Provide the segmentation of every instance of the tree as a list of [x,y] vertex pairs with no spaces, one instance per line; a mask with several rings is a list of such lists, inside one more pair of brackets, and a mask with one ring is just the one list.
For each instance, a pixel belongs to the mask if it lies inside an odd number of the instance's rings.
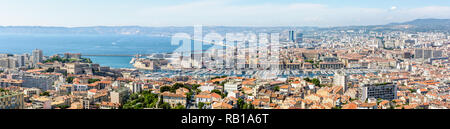
[[162,105],[163,103],[163,96],[162,95],[158,97],[160,97],[158,104],[158,105]]
[[40,92],[40,96],[50,96],[50,93],[46,91],[41,93]]
[[205,104],[206,103],[200,102],[198,104],[198,109],[203,109],[203,108]]
[[192,84],[192,89],[195,90],[202,85],[197,84],[194,84],[193,86]]
[[171,87],[167,86],[164,86],[160,87],[160,92],[162,93],[166,91],[171,91]]
[[226,94],[225,94],[219,90],[217,89],[215,89],[210,92],[218,94],[222,97],[220,98],[224,98],[228,95]]
[[247,106],[250,106],[246,103],[245,103],[242,109],[248,109],[249,107]]
[[144,91],[140,93],[135,93],[130,95],[129,100],[121,107],[124,109],[136,109],[151,108],[155,108],[157,103],[158,103],[158,95],[156,94],[154,94],[148,91]]
[[188,103],[191,99],[193,94],[192,90],[191,92],[186,93],[186,97],[188,101]]
[[58,108],[62,109],[66,109],[70,107],[71,106],[65,105],[57,105]]
[[88,63],[92,63],[91,59],[89,58],[83,58],[82,57],[81,62]]
[[336,107],[332,107],[332,109],[341,109],[343,107],[339,106],[334,106]]
[[165,102],[159,106],[161,107],[159,108],[166,109],[171,109],[171,107],[169,103]]
[[315,78],[310,81],[316,86],[320,86],[320,80],[316,78]]
[[73,83],[74,77],[67,77],[66,80],[67,83]]
[[174,109],[186,109],[185,106],[184,106],[179,103],[178,103]]
[[176,90],[177,89],[184,87],[185,87],[185,85],[181,83],[176,83],[171,87]]
[[221,94],[222,99],[223,98],[227,97],[228,93],[226,92],[223,94]]
[[312,60],[305,60],[305,62],[307,62],[313,64],[315,62]]
[[280,89],[280,87],[278,86],[276,86],[272,89],[275,91],[279,91]]
[[132,94],[131,94],[129,98],[132,100],[138,99],[139,95],[140,94],[134,93]]
[[45,71],[48,72],[50,73],[55,71],[55,68],[49,68]]
[[[58,62],[62,62],[62,59],[58,56],[51,58],[44,61],[46,63],[58,61]],[[63,61],[63,63],[64,63],[64,62]]]
[[223,86],[224,86],[224,84],[228,81],[224,81],[218,85]]
[[237,105],[238,109],[246,109],[244,108],[245,104],[244,100],[241,98],[240,97],[237,101],[237,103],[238,107]]
[[143,109],[144,108],[142,103],[137,103],[134,107],[133,109]]
[[310,78],[306,77],[308,78],[304,78],[305,81],[310,82],[311,82]]
[[88,79],[88,82],[89,84],[94,83],[98,81],[100,81],[100,79]]
[[413,93],[417,91],[416,89],[409,89],[411,93]]
[[223,93],[221,91],[217,89],[213,89],[212,91],[211,89],[211,93],[215,93],[221,95]]
[[255,109],[254,105],[250,103],[249,104],[248,109]]

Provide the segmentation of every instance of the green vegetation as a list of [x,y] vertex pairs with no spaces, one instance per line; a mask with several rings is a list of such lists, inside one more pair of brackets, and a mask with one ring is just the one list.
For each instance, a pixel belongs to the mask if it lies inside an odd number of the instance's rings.
[[321,84],[319,79],[315,78],[311,80],[310,78],[304,78],[304,80],[310,83],[312,83],[316,86],[317,86],[321,87],[326,86]]
[[221,78],[226,78],[228,76],[224,75],[222,76],[218,76],[211,78],[211,80]]
[[321,86],[320,81],[319,79],[315,78],[314,79],[313,78],[311,82],[315,85],[318,86]]
[[66,109],[70,107],[69,105],[57,105],[58,108],[62,109]]
[[227,81],[224,81],[218,85],[223,86],[224,86],[225,83],[227,83]]
[[184,106],[179,103],[173,108],[176,109],[186,109],[185,106]]
[[313,64],[315,62],[312,60],[305,60],[305,62],[307,62]]
[[417,91],[416,89],[409,89],[412,93],[414,92],[418,92]]
[[202,85],[197,84],[193,84],[192,87],[193,90],[195,90]]
[[322,62],[322,60],[321,60],[317,61],[317,62],[313,64],[316,68],[319,68],[320,62]]
[[308,78],[304,78],[305,81],[310,82],[311,81],[310,78],[306,77]]
[[215,82],[213,83],[220,86],[224,86],[224,84],[228,81],[224,81],[222,82]]
[[216,93],[220,95],[221,94],[223,93],[221,91],[217,89],[213,89],[212,91],[211,89],[211,93]]
[[203,108],[205,104],[206,103],[200,102],[198,104],[198,109],[203,109]]
[[336,107],[332,107],[332,109],[342,109],[342,107],[340,106],[334,106]]
[[276,86],[274,87],[273,88],[274,91],[279,91],[280,89],[280,87],[278,86]]
[[243,99],[241,98],[239,98],[237,102],[237,106],[238,104],[237,108],[240,109],[254,109],[254,106],[253,105],[249,103],[245,103]]
[[226,93],[221,95],[222,99],[223,98],[227,97],[228,93],[226,91]]
[[186,98],[187,100],[191,100],[193,93],[194,92],[189,92],[187,93],[186,94]]
[[394,109],[394,107],[393,106],[389,106],[389,109]]
[[199,87],[199,85],[194,85],[192,86],[180,83],[176,83],[172,86],[164,86],[160,87],[160,91],[161,93],[167,91],[171,91],[169,92],[175,93],[177,89],[181,88],[185,88],[189,90],[190,92],[194,90],[193,89],[197,90],[197,87]]
[[378,86],[390,84],[394,84],[390,82],[385,82],[383,83],[377,83],[373,85]]
[[174,90],[174,91],[180,88],[185,88],[190,90],[192,88],[188,86],[181,83],[176,83],[172,86],[172,90]]
[[381,103],[383,100],[384,99],[378,98],[377,99],[377,104],[378,106],[380,102]]
[[94,83],[98,81],[100,81],[100,79],[88,79],[88,82],[89,84]]
[[53,68],[49,68],[44,72],[46,72],[50,73],[55,71],[55,69]]
[[44,61],[46,63],[58,61],[59,62],[66,63],[64,62],[69,62],[69,59],[64,59],[58,56],[55,56],[55,57],[48,59]]
[[247,107],[243,109],[255,109],[254,105],[250,103],[245,103],[248,105],[243,107]]
[[73,81],[74,77],[67,77],[66,80],[67,83],[73,83]]
[[79,62],[88,63],[92,63],[91,59],[87,58],[75,59],[70,59],[62,58],[58,56],[54,56],[56,57],[53,57],[44,61],[44,63],[54,62],[57,61],[63,63]]
[[50,96],[50,93],[46,91],[41,93],[40,92],[40,96]]
[[171,107],[169,103],[164,102],[164,103],[159,106],[160,108],[165,109],[171,109]]
[[237,105],[238,109],[243,109],[245,103],[243,99],[241,98],[240,97],[237,101],[237,102],[238,107]]
[[88,63],[92,63],[92,60],[89,58],[81,58],[81,62]]
[[67,77],[68,74],[67,71],[65,71],[62,73],[64,77]]
[[220,95],[221,95],[222,98],[225,98],[226,96],[226,94],[222,93],[220,90],[216,89],[215,89],[210,92],[212,93],[216,93]]
[[169,86],[164,86],[160,87],[160,92],[162,93],[167,91],[171,91],[171,87]]
[[141,93],[137,94],[136,93],[131,95],[130,96],[128,101],[124,104],[122,108],[125,109],[138,109],[151,108],[155,108],[158,102],[158,95],[156,94],[154,94],[149,91],[142,91]]

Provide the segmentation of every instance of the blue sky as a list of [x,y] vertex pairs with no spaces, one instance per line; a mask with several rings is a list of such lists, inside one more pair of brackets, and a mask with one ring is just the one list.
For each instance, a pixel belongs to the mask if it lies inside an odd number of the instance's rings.
[[181,26],[204,25],[247,26],[334,26],[357,25],[369,25],[382,24],[407,21],[419,18],[450,18],[450,0],[162,0],[158,1],[146,0],[29,0],[0,0],[0,26],[15,26],[19,25],[46,26],[65,26],[69,27],[84,26],[123,26],[128,25],[151,26]]

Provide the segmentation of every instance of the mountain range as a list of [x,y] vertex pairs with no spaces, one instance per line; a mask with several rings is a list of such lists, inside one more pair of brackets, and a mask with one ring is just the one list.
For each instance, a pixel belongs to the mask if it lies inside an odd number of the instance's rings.
[[[24,34],[108,34],[131,35],[141,35],[164,36],[170,36],[171,34],[183,32],[184,33],[193,33],[193,27],[176,27],[172,26],[164,27],[154,27],[132,26],[104,26],[82,27],[54,27],[32,26],[0,26],[0,34],[17,34],[15,33]],[[311,30],[336,29],[367,29],[377,31],[394,30],[415,31],[419,31],[424,32],[429,31],[450,32],[450,19],[416,19],[416,20],[400,23],[392,23],[384,25],[357,26],[337,27],[324,28],[316,27],[255,27],[221,26],[203,26],[203,32],[215,32],[219,33],[236,32],[280,32],[289,29]]]

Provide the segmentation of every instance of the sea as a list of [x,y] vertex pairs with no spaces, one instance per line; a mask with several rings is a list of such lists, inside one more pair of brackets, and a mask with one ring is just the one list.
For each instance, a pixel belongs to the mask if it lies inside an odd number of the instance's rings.
[[[175,45],[171,45],[171,37],[162,37],[139,35],[87,35],[73,34],[69,35],[65,34],[0,34],[0,53],[15,54],[22,54],[27,53],[31,55],[33,49],[42,49],[45,56],[51,56],[56,54],[73,53],[80,53],[83,55],[94,55],[92,56],[83,56],[91,59],[95,63],[99,64],[102,66],[108,66],[112,68],[134,68],[130,62],[133,57],[132,55],[139,54],[168,53],[174,52],[174,51],[181,46]],[[308,73],[301,73],[295,76],[314,76],[321,73],[306,72]],[[223,70],[215,73],[211,73],[211,75],[231,75],[229,74],[225,74]],[[129,56],[98,56],[100,55],[131,55]],[[174,74],[173,71],[168,71],[169,75]],[[323,75],[331,76],[334,74],[320,74]],[[203,49],[207,49],[212,46],[207,46]],[[245,75],[237,75],[240,76],[247,76]],[[174,73],[179,74],[181,73]]]
[[[161,37],[141,35],[96,35],[68,34],[0,34],[0,53],[17,54],[22,54],[26,53],[31,54],[33,49],[42,49],[45,56],[49,56],[57,54],[72,53],[80,53],[83,55],[130,55],[141,54],[164,53],[172,52],[180,46],[175,45],[171,45],[171,37]],[[93,63],[97,63],[103,66],[108,66],[114,68],[134,68],[130,63],[132,56],[83,56],[91,59]]]

